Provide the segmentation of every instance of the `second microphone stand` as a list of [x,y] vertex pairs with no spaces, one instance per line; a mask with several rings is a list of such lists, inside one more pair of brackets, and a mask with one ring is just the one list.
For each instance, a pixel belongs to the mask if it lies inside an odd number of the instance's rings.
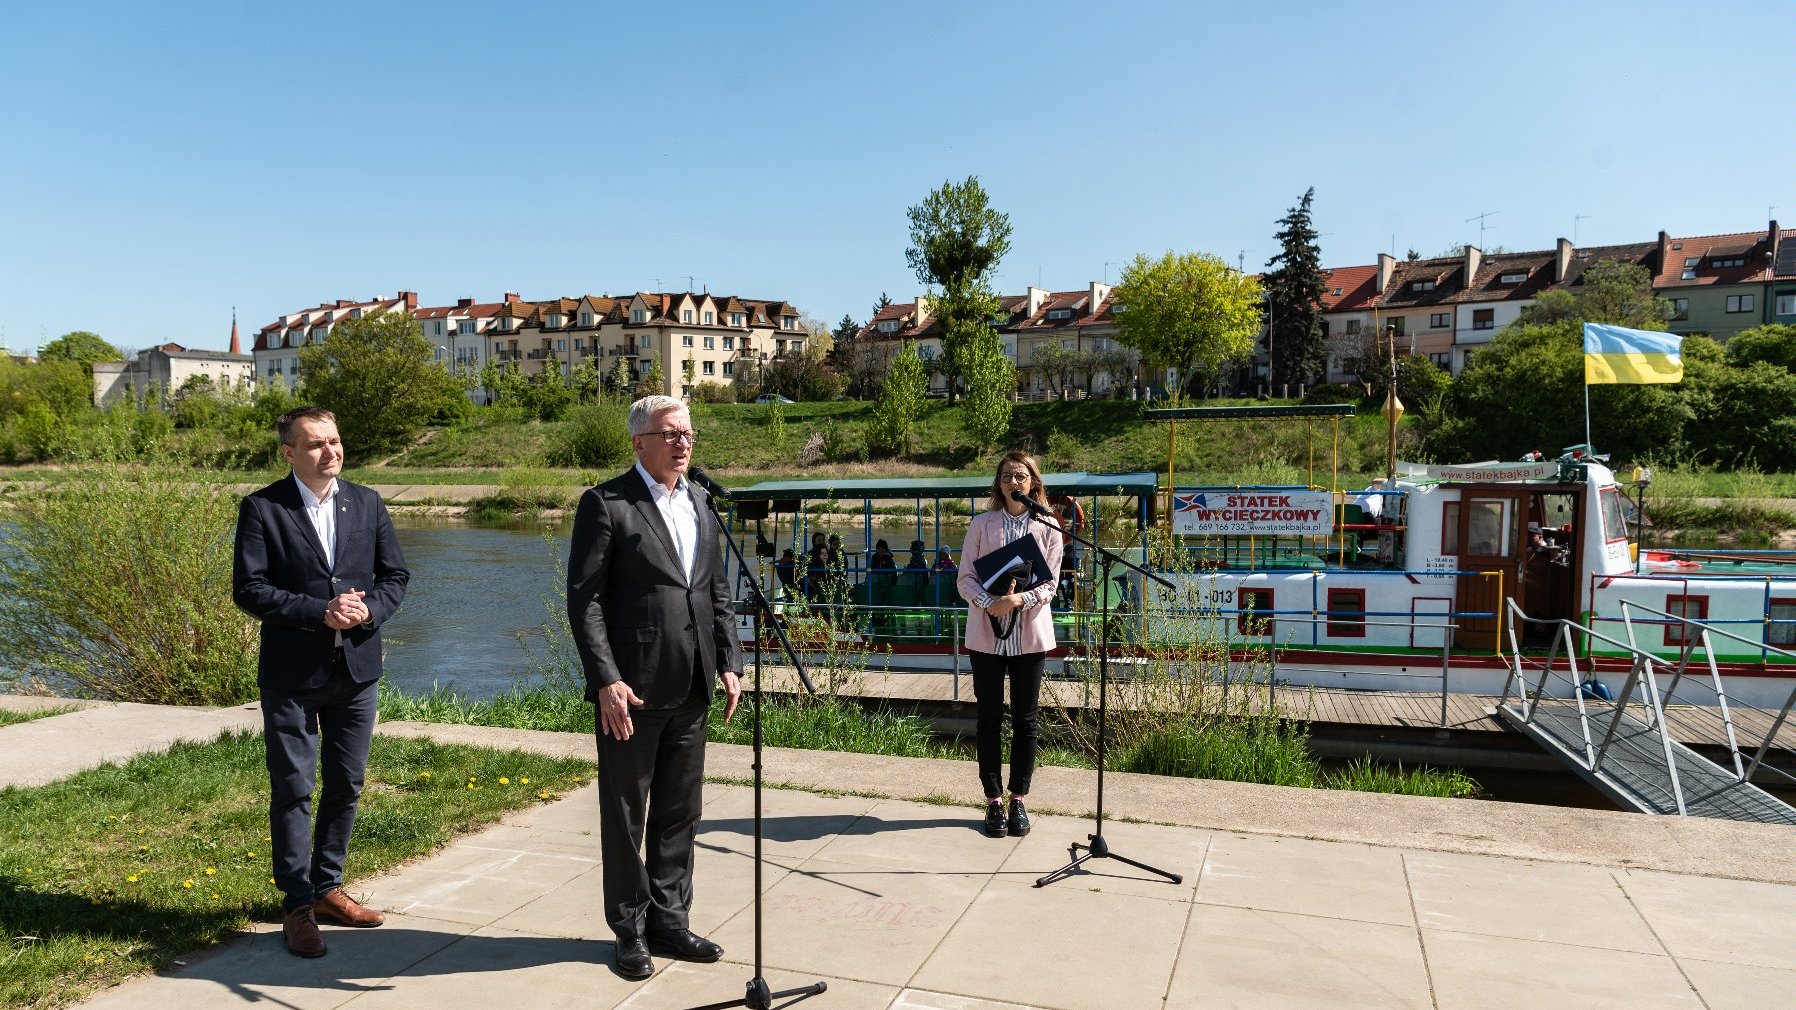
[[[721,1010],[743,1006],[751,1010],[771,1010],[775,1001],[791,999],[787,1006],[827,991],[827,983],[823,981],[781,991],[771,991],[765,979],[763,963],[763,835],[762,812],[763,759],[762,676],[762,616],[772,611],[758,575],[746,562],[741,548],[718,509],[714,492],[706,496],[712,518],[749,585],[749,603],[753,608],[754,652],[752,753],[754,809],[754,973],[742,998],[704,1005],[690,1010]],[[806,690],[815,695],[816,690],[781,624],[773,620],[774,631]]]
[[[1101,574],[1098,586],[1102,600],[1099,633],[1099,696],[1097,750],[1097,782],[1095,828],[1087,843],[1070,843],[1069,848],[1070,863],[1038,879],[1033,886],[1040,887],[1069,876],[1083,864],[1092,859],[1112,859],[1165,878],[1175,884],[1182,883],[1182,876],[1112,852],[1103,834],[1104,810],[1103,806],[1107,727],[1107,694],[1110,623],[1111,576],[1113,565],[1118,563],[1169,589],[1177,589],[1172,583],[1160,576],[1119,556],[1107,549],[1058,525],[1057,529],[1064,536],[1094,550]],[[1035,521],[1044,522],[1043,516],[1032,507],[1031,513]]]

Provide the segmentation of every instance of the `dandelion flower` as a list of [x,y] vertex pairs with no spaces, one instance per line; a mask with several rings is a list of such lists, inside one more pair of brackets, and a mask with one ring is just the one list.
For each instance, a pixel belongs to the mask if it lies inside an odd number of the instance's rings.
[[431,778],[431,774],[428,770],[419,772],[419,778],[427,780]]
[[524,777],[519,780],[522,785],[526,785],[530,784],[530,780],[528,777]]
[[213,892],[210,896],[211,900],[219,900],[220,896],[218,892]]
[[190,878],[183,881],[181,886],[185,889],[192,889],[194,886],[194,881]]
[[466,785],[466,790],[471,791],[477,787],[471,782]]
[[276,884],[276,879],[272,876],[268,878],[268,882],[272,885]]
[[498,780],[499,784],[504,785],[508,785],[510,781],[508,777],[502,775]]
[[545,800],[549,797],[549,793],[546,791],[539,791],[537,795],[539,799],[545,799]]
[[255,851],[251,850],[246,852],[246,858],[256,858],[257,854]]
[[139,852],[146,852],[149,850],[149,846],[147,844],[139,845]]
[[139,879],[138,875],[134,874],[130,874],[126,879],[126,883],[137,883]]
[[474,783],[478,781],[477,777],[471,776],[467,779],[469,783]]
[[105,958],[102,954],[102,956],[96,956],[94,960],[94,964],[102,964],[105,962]]

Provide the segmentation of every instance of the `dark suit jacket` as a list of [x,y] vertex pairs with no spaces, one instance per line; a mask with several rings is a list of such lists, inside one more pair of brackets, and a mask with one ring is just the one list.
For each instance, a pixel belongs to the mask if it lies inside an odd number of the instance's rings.
[[364,590],[370,621],[342,632],[348,669],[355,682],[367,682],[380,677],[382,661],[380,626],[400,607],[409,579],[388,511],[374,490],[339,479],[335,504],[336,538],[334,566],[326,566],[324,549],[305,511],[297,483],[291,475],[246,496],[241,502],[234,549],[233,596],[235,604],[261,622],[258,682],[260,689],[285,695],[321,688],[330,675],[335,634],[323,621],[329,600],[352,589]]
[[717,530],[704,491],[689,481],[687,486],[697,512],[698,538],[691,585],[687,583],[669,532],[640,473],[634,467],[584,493],[577,507],[568,562],[567,600],[571,630],[585,671],[587,699],[596,701],[599,689],[622,680],[643,700],[645,708],[674,708],[688,699],[695,668],[702,669],[714,691],[719,670],[740,671],[740,652]]

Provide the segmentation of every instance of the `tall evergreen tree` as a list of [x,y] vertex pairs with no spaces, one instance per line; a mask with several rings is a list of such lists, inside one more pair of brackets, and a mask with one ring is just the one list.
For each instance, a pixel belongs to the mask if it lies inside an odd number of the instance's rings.
[[887,293],[883,291],[873,306],[871,318],[875,318],[883,311],[892,304],[892,300]]
[[1276,234],[1282,249],[1267,262],[1268,270],[1264,278],[1270,319],[1269,348],[1271,359],[1270,382],[1275,386],[1282,384],[1316,384],[1326,376],[1327,350],[1322,315],[1325,280],[1316,233],[1310,216],[1314,190],[1313,186],[1306,191],[1297,207],[1291,208],[1279,222],[1281,230]]

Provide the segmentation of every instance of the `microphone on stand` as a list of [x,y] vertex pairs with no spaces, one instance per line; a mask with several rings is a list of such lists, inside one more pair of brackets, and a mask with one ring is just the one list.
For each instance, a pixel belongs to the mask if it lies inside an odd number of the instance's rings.
[[1038,517],[1053,520],[1058,523],[1058,516],[1048,507],[1023,494],[1020,490],[1012,489],[1009,493],[1010,499],[1022,503],[1028,511]]
[[691,467],[686,474],[687,478],[696,483],[712,497],[730,500],[731,496],[728,490],[699,467]]

